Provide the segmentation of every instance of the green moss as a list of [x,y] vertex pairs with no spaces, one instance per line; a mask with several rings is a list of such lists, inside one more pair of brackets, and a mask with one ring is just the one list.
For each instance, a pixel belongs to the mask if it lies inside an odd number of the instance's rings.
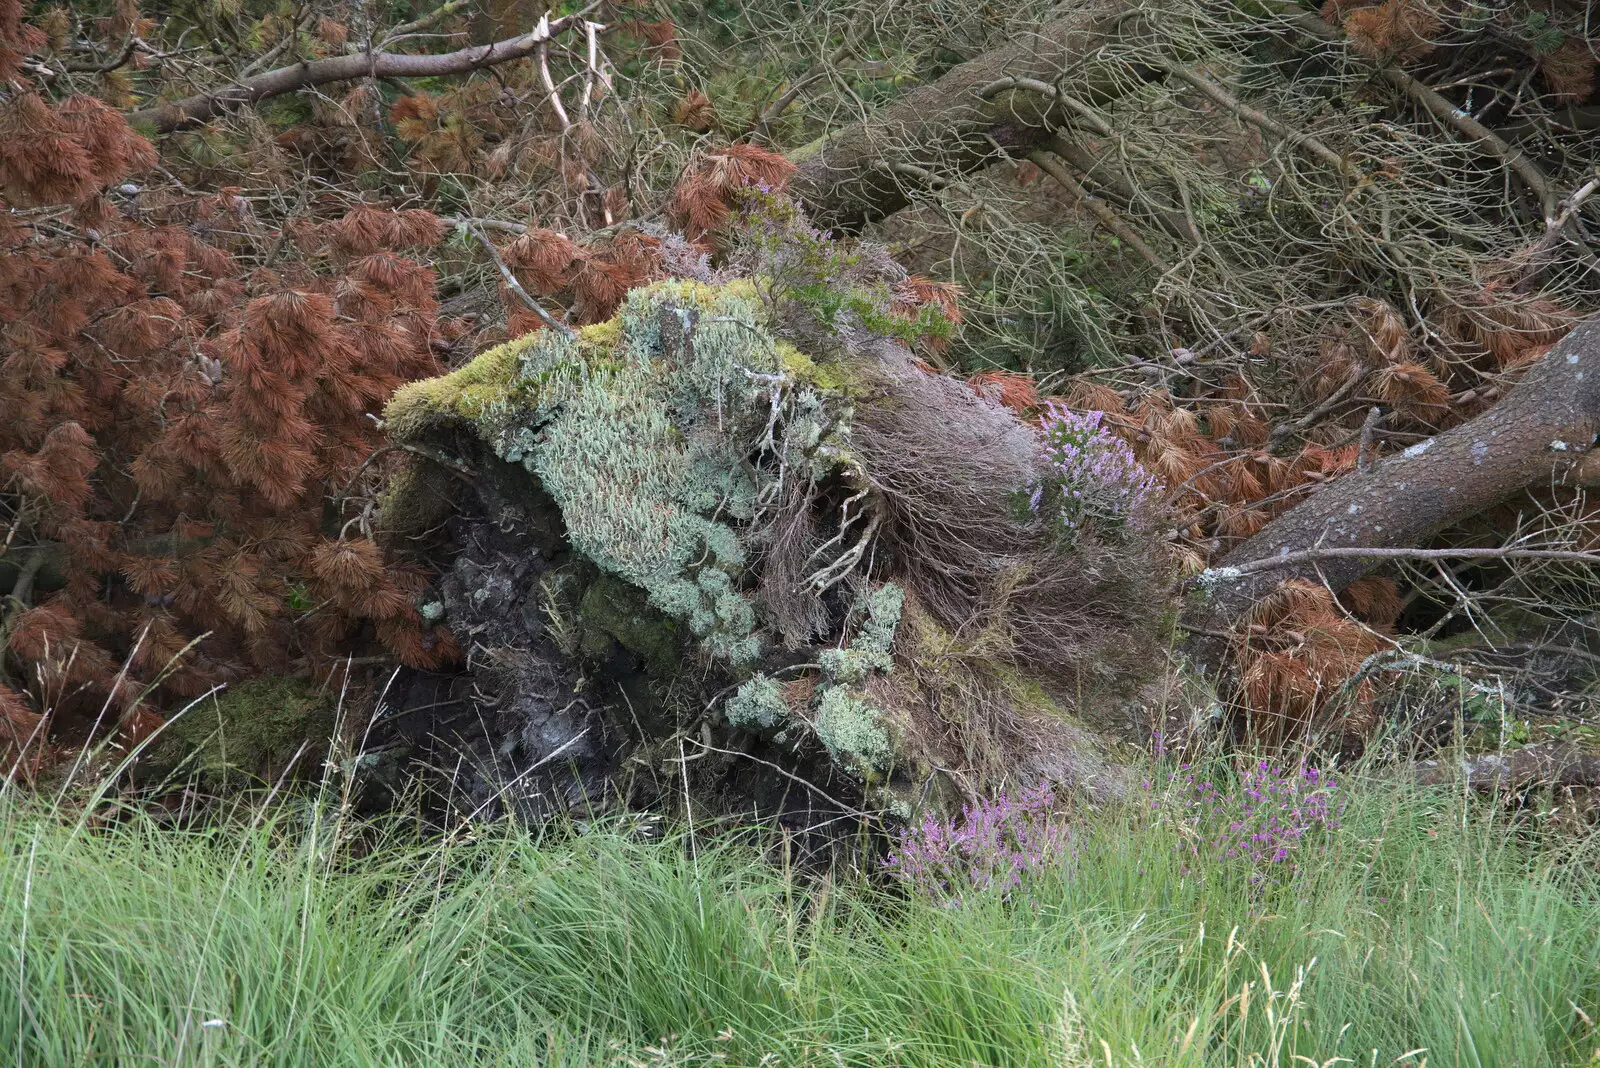
[[818,156],[828,140],[827,136],[821,136],[803,145],[788,150],[785,155],[792,163],[799,165],[811,158]]
[[858,391],[861,385],[859,376],[842,360],[825,360],[819,363],[787,341],[779,340],[776,345],[780,365],[783,371],[798,382],[830,394],[848,395]]
[[447,517],[450,507],[450,495],[446,472],[436,465],[412,461],[402,466],[390,480],[379,498],[379,530],[387,535],[410,535],[430,529]]
[[1026,677],[1009,665],[996,663],[992,670],[1011,706],[1018,711],[1038,718],[1070,723],[1074,721],[1073,713],[1054,697],[1036,680]]
[[158,764],[173,764],[189,753],[203,783],[215,786],[238,779],[272,779],[282,774],[304,745],[297,767],[302,772],[315,771],[333,733],[333,713],[328,699],[300,680],[270,678],[246,681],[190,708],[167,727],[155,758]]
[[595,660],[609,656],[612,641],[640,658],[653,676],[666,677],[675,672],[681,660],[682,648],[678,624],[650,604],[643,591],[611,575],[601,574],[583,593],[577,612],[580,629],[579,650]]
[[578,340],[580,348],[586,355],[592,353],[597,355],[615,352],[622,340],[622,327],[619,319],[615,318],[600,323],[592,324],[578,329]]
[[441,377],[408,384],[398,389],[385,408],[385,420],[391,434],[401,441],[416,439],[431,429],[455,418],[480,425],[515,406],[515,384],[523,355],[542,335],[530,335],[490,349],[457,371]]

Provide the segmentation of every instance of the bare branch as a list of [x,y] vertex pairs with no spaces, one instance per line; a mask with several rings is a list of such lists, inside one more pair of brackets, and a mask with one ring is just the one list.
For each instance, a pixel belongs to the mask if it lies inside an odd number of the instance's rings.
[[153,126],[158,133],[168,133],[205,121],[221,113],[287,93],[335,82],[367,78],[401,78],[434,77],[462,74],[530,56],[553,37],[581,21],[576,15],[540,23],[532,32],[514,38],[439,55],[414,55],[385,52],[359,53],[294,64],[251,77],[227,87],[158,106],[137,110],[126,115],[131,124]]
[[1353,176],[1354,168],[1345,158],[1316,137],[1290,128],[1276,119],[1245,104],[1207,77],[1179,65],[1166,65],[1167,72],[1190,85],[1217,104],[1233,112],[1244,120],[1296,147],[1347,176]]
[[[1539,200],[1542,217],[1548,223],[1558,215],[1557,198],[1550,180],[1533,160],[1470,115],[1462,111],[1439,93],[1393,65],[1382,65],[1378,71],[1379,77],[1420,106],[1439,121],[1478,146],[1512,170],[1523,184]],[[1284,8],[1294,26],[1310,36],[1326,41],[1340,40],[1341,32],[1315,14],[1290,4]]]
[[1094,196],[1072,177],[1056,157],[1042,150],[1034,150],[1027,158],[1057,182],[1079,201],[1120,240],[1133,249],[1163,276],[1172,269],[1104,200]]
[[508,288],[551,329],[563,334],[570,339],[577,336],[572,328],[556,319],[529,295],[506,264],[493,244],[473,223],[462,223],[467,230],[486,250],[495,264]]
[[63,64],[63,69],[68,73],[104,74],[119,69],[129,61],[140,42],[136,35],[130,32],[122,48],[113,56],[102,61],[87,61],[67,62]]
[[473,0],[450,0],[444,4],[412,21],[399,25],[389,32],[380,46],[385,46],[402,37],[431,28],[458,12],[468,8]]
[[1200,574],[1195,581],[1204,586],[1239,580],[1248,575],[1298,566],[1305,563],[1329,560],[1383,561],[1390,560],[1517,559],[1544,560],[1584,564],[1592,566],[1600,565],[1600,553],[1570,550],[1535,549],[1506,546],[1498,547],[1436,549],[1361,547],[1311,548],[1253,560],[1237,565],[1214,568]]

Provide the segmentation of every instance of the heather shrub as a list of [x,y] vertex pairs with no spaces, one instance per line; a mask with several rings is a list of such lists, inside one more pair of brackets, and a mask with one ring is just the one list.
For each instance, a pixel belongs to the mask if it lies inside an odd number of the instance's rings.
[[1259,758],[1236,778],[1224,768],[1210,774],[1200,766],[1185,764],[1169,774],[1169,792],[1151,802],[1161,816],[1180,825],[1179,848],[1188,851],[1191,862],[1186,868],[1196,875],[1216,870],[1241,873],[1250,887],[1260,889],[1290,883],[1301,873],[1305,852],[1326,847],[1327,837],[1339,829],[1346,801],[1334,776],[1302,761],[1289,767]]
[[1085,529],[1112,535],[1125,528],[1145,526],[1158,498],[1160,483],[1137,462],[1130,446],[1103,426],[1104,411],[1075,412],[1059,404],[1051,404],[1039,423],[1045,447],[1045,473],[1029,490],[1028,509],[1053,523],[1064,540],[1070,543]]
[[1003,795],[964,806],[959,816],[942,820],[931,812],[918,824],[901,831],[894,850],[885,858],[884,868],[915,894],[958,906],[966,895],[994,893],[1006,895],[1022,887],[1026,877],[1044,870],[1060,870],[1070,861],[1072,837],[1067,827],[1053,816],[1054,793],[1046,784],[1011,797]]

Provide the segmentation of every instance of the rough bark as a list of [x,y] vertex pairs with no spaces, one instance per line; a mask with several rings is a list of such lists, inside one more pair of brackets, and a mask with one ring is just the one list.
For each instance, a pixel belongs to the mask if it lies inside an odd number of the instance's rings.
[[918,87],[886,109],[789,154],[800,169],[792,185],[815,223],[828,229],[855,230],[906,205],[918,187],[987,165],[1005,154],[1024,154],[1052,133],[1052,102],[1046,95],[1025,91],[998,92],[986,99],[979,91],[1004,77],[1054,84],[1064,77],[1070,78],[1074,97],[1102,103],[1149,73],[1094,62],[1097,53],[1127,27],[1136,12],[1122,0],[1091,0],[1001,46],[957,66],[932,83]]
[[[1302,577],[1325,580],[1336,592],[1380,565],[1381,559],[1343,556],[1236,574],[1229,569],[1313,548],[1392,548],[1421,546],[1436,533],[1522,491],[1561,482],[1588,481],[1595,458],[1591,452],[1600,424],[1600,316],[1583,321],[1533,367],[1504,399],[1482,415],[1375,465],[1337,480],[1233,550],[1202,578],[1210,594],[1189,615],[1193,627],[1214,632],[1231,624],[1256,600],[1287,578]],[[1215,641],[1194,646],[1202,655],[1216,652]]]
[[147,125],[164,134],[209,120],[219,114],[276,96],[330,83],[365,78],[410,78],[458,75],[533,55],[542,44],[577,20],[574,15],[539,26],[532,32],[485,45],[471,47],[447,54],[419,55],[378,52],[363,52],[294,64],[260,74],[224,88],[128,113],[126,118],[134,126]]

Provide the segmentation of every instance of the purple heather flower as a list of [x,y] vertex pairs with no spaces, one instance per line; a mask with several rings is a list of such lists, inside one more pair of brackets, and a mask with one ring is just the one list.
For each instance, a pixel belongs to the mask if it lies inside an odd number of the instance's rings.
[[919,825],[902,830],[894,851],[884,860],[884,867],[917,893],[957,906],[967,893],[1012,893],[1032,872],[1062,866],[1069,858],[1071,837],[1066,827],[1050,818],[1054,795],[1046,785],[1011,799],[1004,795],[964,807],[960,816],[943,822],[930,814]]
[[[1174,785],[1179,814],[1174,817],[1196,833],[1184,836],[1184,845],[1198,861],[1208,851],[1211,858],[1245,868],[1249,885],[1257,888],[1293,880],[1301,871],[1297,858],[1305,848],[1326,846],[1326,836],[1338,829],[1345,802],[1335,780],[1323,771],[1301,764],[1293,768],[1281,768],[1261,759],[1230,789],[1219,789],[1212,781],[1195,782],[1195,777],[1174,772],[1168,779]],[[1161,801],[1153,796],[1151,806],[1159,809]]]
[[1081,530],[1086,520],[1106,529],[1136,524],[1160,495],[1160,483],[1140,466],[1127,444],[1102,426],[1105,414],[1099,411],[1077,412],[1053,403],[1041,419],[1040,430],[1045,446],[1046,474],[1030,491],[1030,509],[1036,514],[1052,514],[1064,532]]

